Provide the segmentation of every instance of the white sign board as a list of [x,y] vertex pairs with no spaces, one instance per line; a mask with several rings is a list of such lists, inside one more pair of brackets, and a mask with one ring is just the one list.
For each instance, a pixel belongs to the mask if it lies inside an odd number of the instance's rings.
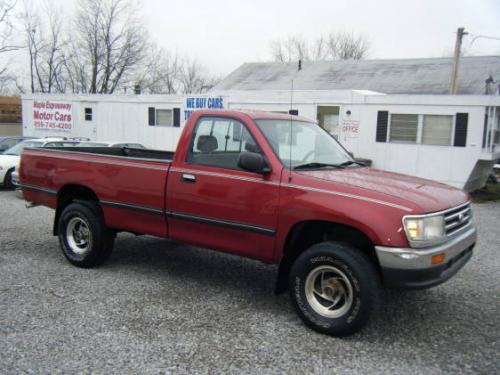
[[35,130],[47,131],[70,132],[72,131],[73,124],[72,115],[72,103],[49,101],[39,101],[35,100],[33,103],[33,126]]
[[342,133],[344,134],[344,138],[359,138],[359,121],[355,120],[344,120],[342,123]]

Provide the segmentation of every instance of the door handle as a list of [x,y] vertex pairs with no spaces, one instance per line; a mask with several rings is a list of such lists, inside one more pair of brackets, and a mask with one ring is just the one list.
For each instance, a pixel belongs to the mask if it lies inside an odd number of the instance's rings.
[[182,181],[187,182],[193,183],[196,182],[196,177],[194,175],[190,174],[182,174]]

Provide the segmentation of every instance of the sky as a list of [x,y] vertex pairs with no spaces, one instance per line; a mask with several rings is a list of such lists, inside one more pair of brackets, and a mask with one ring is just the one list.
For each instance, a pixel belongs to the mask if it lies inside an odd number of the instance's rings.
[[[245,62],[267,61],[271,59],[270,48],[271,41],[293,35],[309,40],[332,31],[346,31],[365,34],[371,42],[369,58],[407,58],[452,56],[457,28],[464,27],[470,34],[464,40],[463,48],[471,55],[500,55],[500,40],[477,39],[471,46],[471,35],[486,35],[500,38],[500,0],[323,0],[255,0],[249,1],[227,0],[131,0],[140,2],[139,11],[151,38],[167,50],[196,59],[207,67],[211,73],[223,77]],[[79,0],[53,0],[69,15]]]
[[[500,37],[500,0],[348,0],[309,0],[305,1],[289,0],[256,0],[248,1],[226,0],[199,0],[179,1],[143,0],[143,15],[151,35],[161,45],[169,49],[194,56],[204,63],[215,73],[225,75],[245,62],[270,60],[270,41],[295,34],[309,40],[332,31],[342,30],[365,34],[372,43],[369,58],[442,57],[453,53],[456,29],[462,26],[471,34]],[[477,39],[470,47],[471,37],[464,38],[464,48],[472,55],[500,54],[500,40]]]

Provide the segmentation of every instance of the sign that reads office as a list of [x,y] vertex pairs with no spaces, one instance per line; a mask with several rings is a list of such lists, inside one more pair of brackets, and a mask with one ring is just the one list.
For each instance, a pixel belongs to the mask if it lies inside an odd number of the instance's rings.
[[187,120],[195,110],[204,109],[224,109],[224,98],[220,97],[187,97],[186,100],[186,108],[184,111],[184,120]]
[[45,130],[66,132],[70,132],[72,129],[72,104],[63,102],[41,101],[35,101],[33,103],[33,125],[35,130]]

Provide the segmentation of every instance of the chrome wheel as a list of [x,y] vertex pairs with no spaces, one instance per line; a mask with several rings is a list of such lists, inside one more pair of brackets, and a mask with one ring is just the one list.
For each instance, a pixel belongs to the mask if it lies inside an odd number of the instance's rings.
[[315,312],[327,318],[336,318],[342,316],[349,310],[352,305],[353,299],[353,289],[350,281],[347,277],[344,272],[335,267],[327,265],[322,265],[312,270],[307,276],[305,284],[305,294],[308,302]]
[[66,232],[66,238],[68,246],[73,252],[79,255],[86,253],[90,249],[92,240],[92,236],[90,231],[89,226],[86,221],[79,217],[74,217],[70,219],[67,225]]

